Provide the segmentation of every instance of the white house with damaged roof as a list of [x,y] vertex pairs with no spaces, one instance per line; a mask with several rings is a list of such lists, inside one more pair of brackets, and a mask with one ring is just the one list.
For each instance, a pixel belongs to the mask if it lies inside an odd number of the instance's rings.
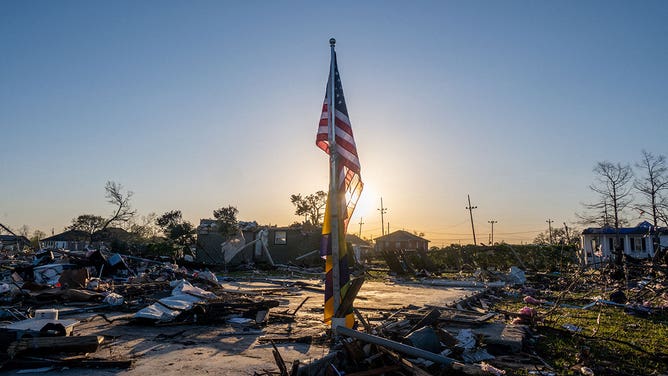
[[609,226],[600,228],[588,228],[583,230],[581,238],[582,243],[581,247],[580,260],[583,265],[597,264],[613,260],[617,247],[622,248],[624,254],[628,257],[638,259],[642,259],[654,257],[655,253],[659,251],[659,247],[668,247],[668,228],[656,227],[644,220],[635,227],[625,227],[617,229]]

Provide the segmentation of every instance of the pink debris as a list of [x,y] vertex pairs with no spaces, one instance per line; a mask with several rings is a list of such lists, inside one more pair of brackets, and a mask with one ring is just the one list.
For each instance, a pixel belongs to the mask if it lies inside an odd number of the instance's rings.
[[528,317],[533,317],[537,316],[537,311],[533,308],[524,306],[526,307],[521,308],[518,313],[523,316]]
[[529,295],[528,295],[524,297],[523,301],[528,304],[538,305],[544,303],[545,301],[537,299]]

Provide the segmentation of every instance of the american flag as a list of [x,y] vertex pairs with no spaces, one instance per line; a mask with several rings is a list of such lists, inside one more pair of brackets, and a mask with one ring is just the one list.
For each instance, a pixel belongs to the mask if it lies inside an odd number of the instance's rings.
[[[351,217],[361,193],[363,186],[360,175],[360,164],[346,105],[336,60],[336,55],[333,51],[326,93],[316,138],[316,145],[330,155],[329,132],[330,128],[329,115],[329,107],[332,84],[331,79],[332,75],[331,69],[334,69],[334,99],[335,137],[337,160],[337,191],[329,192],[322,232],[321,255],[326,256],[325,269],[325,292],[324,321],[329,322],[336,313],[334,308],[333,267],[338,263],[340,293],[349,291],[350,279],[345,238],[348,223]],[[339,215],[333,217],[329,199],[333,195],[340,197],[342,201],[337,206],[340,210]],[[352,328],[354,319],[351,307],[348,311],[343,313],[345,318],[345,324],[348,328]],[[338,239],[339,260],[334,260],[331,244],[333,236]],[[332,233],[332,219],[337,217],[337,225],[338,233]]]
[[[339,157],[339,188],[345,192],[344,230],[344,234],[355,207],[362,191],[363,185],[360,174],[360,163],[344,96],[342,85],[337,65],[336,54],[334,53],[333,68],[335,72],[334,102],[335,106],[335,119],[336,151]],[[331,74],[330,74],[316,138],[316,145],[328,154],[330,153],[330,147],[328,139],[329,127],[329,108],[331,89]]]

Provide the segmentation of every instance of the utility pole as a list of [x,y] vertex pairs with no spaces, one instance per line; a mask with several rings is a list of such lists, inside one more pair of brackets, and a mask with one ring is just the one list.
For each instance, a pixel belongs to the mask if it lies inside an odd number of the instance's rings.
[[548,222],[549,229],[549,233],[550,245],[554,244],[553,243],[552,230],[551,223],[554,222],[550,219],[546,220],[546,222],[547,224]]
[[566,223],[566,222],[563,223],[564,225],[566,237],[566,244],[570,244],[569,228],[568,227]]
[[385,230],[384,215],[387,211],[387,208],[383,206],[383,200],[381,196],[381,207],[378,209],[376,210],[379,210],[381,215],[381,224],[382,236],[386,235],[385,234]]
[[487,222],[491,224],[491,236],[490,245],[493,245],[494,243],[494,224],[499,222],[498,221],[492,220],[491,220]]
[[474,243],[475,246],[477,244],[476,239],[474,225],[473,219],[472,212],[473,209],[477,209],[477,206],[472,206],[471,203],[470,199],[470,195],[467,195],[468,201],[468,207],[464,208],[470,211],[470,218],[472,227],[472,231]]
[[360,225],[359,232],[359,236],[361,240],[362,228],[363,223],[364,225],[363,219],[361,216],[359,224]]

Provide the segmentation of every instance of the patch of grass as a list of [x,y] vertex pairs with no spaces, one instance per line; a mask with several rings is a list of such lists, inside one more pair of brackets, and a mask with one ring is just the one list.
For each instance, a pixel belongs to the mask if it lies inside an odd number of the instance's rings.
[[387,279],[388,275],[387,271],[381,270],[369,270],[365,273],[365,277],[367,281],[383,281]]
[[[657,311],[645,317],[627,313],[623,307],[600,305],[587,309],[556,307],[545,304],[533,307],[539,312],[539,320],[534,328],[540,335],[535,347],[536,353],[557,369],[559,374],[580,374],[579,369],[582,366],[590,367],[597,374],[621,374],[644,375],[668,372],[668,333],[667,316],[665,312]],[[517,311],[526,305],[519,296],[502,302],[497,308],[509,311]],[[582,305],[583,294],[567,294],[561,299],[561,304]],[[597,295],[590,292],[589,296]]]

